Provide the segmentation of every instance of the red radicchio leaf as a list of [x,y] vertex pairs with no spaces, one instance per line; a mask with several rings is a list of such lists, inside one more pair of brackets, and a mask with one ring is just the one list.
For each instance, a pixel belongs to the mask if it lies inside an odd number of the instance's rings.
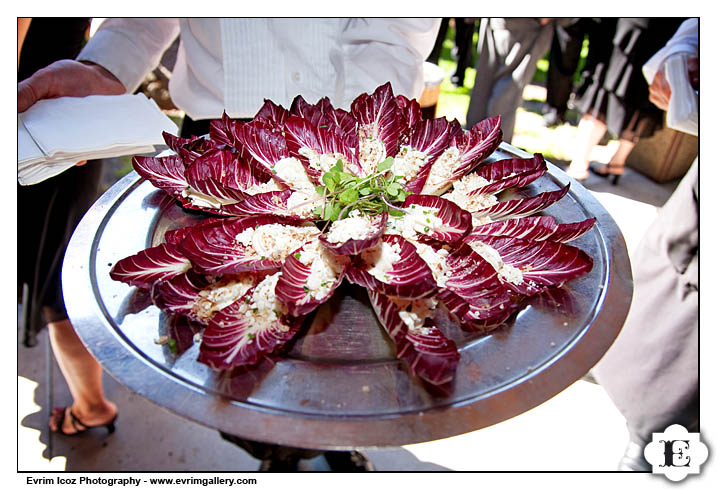
[[251,248],[246,248],[236,242],[236,236],[247,228],[254,228],[271,223],[288,223],[279,217],[265,216],[257,216],[223,220],[218,222],[199,226],[190,231],[180,244],[181,250],[192,262],[195,269],[203,273],[218,275],[273,269],[281,267],[281,262],[268,259],[263,259]]
[[[317,295],[318,291],[309,280],[313,263],[305,264],[300,259],[306,256],[306,245],[288,255],[283,264],[281,270],[281,275],[278,280],[275,291],[277,297],[288,309],[290,316],[302,316],[311,312],[329,299],[343,280],[346,271],[347,261],[337,261],[337,265],[342,265],[341,269],[336,277],[324,292],[326,285],[321,283],[322,295]],[[314,261],[321,261],[320,257],[315,257]],[[318,249],[323,246],[317,245]]]
[[555,242],[566,242],[576,239],[591,229],[596,222],[596,218],[590,218],[580,222],[565,224],[558,224],[553,216],[538,216],[534,217],[525,217],[498,221],[475,227],[465,240],[470,242],[473,237],[483,236],[512,237],[536,241],[549,240]]
[[472,242],[479,241],[495,249],[500,254],[502,262],[521,270],[523,277],[523,282],[518,285],[506,281],[506,286],[520,293],[529,294],[535,293],[548,287],[559,286],[591,271],[594,261],[583,251],[575,247],[561,243],[548,241],[535,241],[503,237],[485,237],[472,237]]
[[297,95],[291,104],[289,112],[290,116],[298,117],[306,121],[315,127],[328,124],[328,122],[320,108],[316,105],[309,104],[301,95]]
[[[383,235],[383,243],[390,245],[394,244],[399,246],[399,259],[391,264],[391,268],[385,274],[383,279],[378,279],[367,271],[373,266],[364,263],[363,255],[359,265],[353,265],[348,268],[347,277],[350,281],[371,290],[378,291],[387,295],[410,299],[426,298],[433,295],[436,290],[436,283],[430,268],[422,259],[417,252],[415,246],[401,236],[395,235]],[[379,245],[375,247],[383,247]]]
[[[343,242],[334,243],[329,241],[328,236],[331,231],[331,227],[327,234],[322,234],[319,238],[323,246],[330,250],[335,254],[340,255],[356,255],[378,244],[381,240],[388,218],[388,213],[381,214],[369,218],[372,227],[372,232],[362,239],[349,239]],[[351,217],[334,222],[333,227],[341,226],[340,223],[354,223]]]
[[234,135],[242,147],[242,150],[247,152],[266,172],[272,173],[272,167],[281,160],[290,156],[284,136],[277,130],[271,127],[269,123],[264,120],[258,120],[235,126]]
[[[464,245],[450,253],[447,259],[448,272],[445,290],[438,293],[439,297],[451,312],[460,315],[462,323],[474,323],[478,326],[484,327],[501,324],[516,310],[517,304],[513,302],[509,291],[498,278],[498,274],[490,264],[468,246]],[[454,295],[448,294],[446,289]],[[461,302],[467,304],[462,307]]]
[[237,149],[239,145],[234,135],[233,128],[235,126],[235,122],[224,112],[223,113],[221,119],[212,120],[210,123],[209,138],[218,144],[223,145],[221,144]]
[[533,158],[527,159],[506,159],[497,161],[487,165],[481,166],[476,172],[476,174],[486,179],[490,184],[476,189],[468,193],[469,197],[479,194],[495,194],[505,189],[512,188],[520,188],[526,186],[540,177],[548,170],[544,158],[539,154],[535,154]]
[[197,316],[195,310],[196,303],[199,298],[199,293],[211,285],[214,280],[204,275],[200,274],[192,270],[190,270],[185,273],[169,280],[155,283],[151,290],[152,302],[159,308],[164,311],[180,315],[186,316],[194,321],[202,322]]
[[500,127],[501,119],[499,115],[495,117],[488,118],[477,123],[469,130],[453,138],[453,140],[435,162],[430,171],[422,190],[422,194],[442,194],[450,187],[452,182],[461,178],[472,171],[475,167],[489,156],[500,145],[503,134]]
[[[308,219],[300,214],[297,209],[290,209],[288,205],[289,198],[296,192],[301,193],[301,191],[294,191],[286,188],[286,190],[261,193],[246,198],[243,202],[227,206],[222,209],[227,213],[236,216],[259,215],[269,215],[288,218],[298,221]],[[313,214],[310,218],[309,219],[313,218]]]
[[120,260],[111,269],[110,276],[113,280],[122,282],[142,288],[149,288],[155,281],[164,281],[179,275],[187,271],[191,268],[190,260],[185,257],[177,245],[169,244],[160,244],[160,245],[146,249],[132,256]]
[[408,98],[402,95],[396,95],[396,102],[400,109],[405,122],[405,127],[410,130],[413,126],[422,120],[422,114],[420,105],[416,99],[409,100]]
[[362,170],[358,165],[353,150],[344,143],[339,134],[326,127],[319,127],[306,120],[296,116],[291,116],[287,120],[284,127],[286,143],[291,155],[299,159],[307,171],[307,173],[315,182],[319,184],[323,170],[314,166],[308,157],[303,153],[316,153],[316,158],[326,154],[342,160],[344,164],[344,169],[357,175],[362,175]]
[[289,116],[289,111],[280,105],[278,105],[271,100],[265,99],[263,105],[253,119],[262,119],[267,121],[276,127],[281,128],[286,120]]
[[500,202],[490,207],[478,211],[473,214],[476,216],[487,216],[492,220],[501,220],[511,218],[519,218],[529,216],[543,210],[563,198],[568,192],[570,185],[566,185],[564,188],[554,191],[544,192],[530,198],[518,199]]
[[252,365],[258,362],[266,355],[281,347],[294,337],[301,327],[302,319],[285,317],[273,322],[262,322],[257,320],[248,309],[248,301],[253,291],[251,289],[245,296],[216,314],[205,329],[203,335],[198,360],[217,370],[224,370],[240,366]]
[[170,133],[163,131],[162,134],[164,140],[168,147],[181,157],[184,163],[188,165],[205,152],[214,148],[215,143],[212,141],[198,136],[187,139],[175,136]]
[[182,193],[188,186],[185,176],[185,166],[181,158],[176,155],[162,157],[146,157],[136,156],[132,158],[133,167],[139,175],[149,181],[156,187],[165,191],[173,197],[181,197]]
[[399,315],[400,308],[392,299],[377,292],[369,291],[369,297],[373,308],[382,325],[393,341],[396,347],[396,357],[407,363],[413,374],[434,385],[439,385],[450,382],[454,377],[459,359],[459,354],[455,343],[444,336],[440,330],[426,321],[427,326],[417,329],[410,329],[401,319]]
[[[358,122],[358,160],[366,175],[373,174],[378,164],[389,156],[395,156],[398,150],[400,136],[404,129],[403,119],[401,115],[401,110],[395,100],[390,83],[386,83],[376,89],[372,96],[365,93],[356,98],[351,105],[351,112]],[[384,151],[370,152],[366,150],[367,146],[372,146],[377,140]],[[365,153],[369,154],[364,157]]]
[[[437,196],[429,195],[409,195],[405,200],[402,207],[407,210],[408,215],[413,205],[434,209],[433,215],[440,219],[442,223],[441,227],[437,228],[427,223],[429,230],[422,234],[437,241],[451,243],[459,241],[471,230],[472,222],[471,214],[449,200]],[[418,216],[421,223],[426,217],[422,214]]]
[[189,226],[171,230],[167,230],[164,235],[164,239],[165,243],[174,245],[178,245],[186,236],[190,231],[200,225],[207,225],[212,223],[216,223],[220,222],[223,218],[216,217],[212,218],[208,218],[197,224],[191,225]]
[[317,105],[326,118],[329,127],[341,135],[346,145],[354,150],[357,146],[357,122],[352,114],[344,110],[338,108],[334,108],[331,104],[328,97],[324,97],[318,101]]
[[428,177],[432,165],[452,141],[462,132],[460,124],[455,120],[450,123],[444,117],[435,119],[423,120],[414,124],[409,131],[406,140],[396,158],[401,158],[405,151],[417,150],[423,152],[428,156],[416,175],[404,186],[405,190],[417,194],[421,192]]

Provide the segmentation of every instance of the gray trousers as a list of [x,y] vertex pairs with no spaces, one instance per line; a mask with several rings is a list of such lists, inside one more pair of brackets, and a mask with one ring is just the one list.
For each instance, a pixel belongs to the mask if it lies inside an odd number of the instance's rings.
[[538,19],[530,18],[482,18],[479,30],[478,49],[478,56],[476,64],[476,77],[471,94],[467,117],[467,128],[486,118],[500,115],[502,119],[502,130],[506,141],[511,142],[515,124],[515,114],[522,101],[523,90],[535,74],[537,61],[543,57],[550,47],[554,30],[553,21],[542,26]]
[[699,408],[698,391],[698,193],[697,183],[698,164],[696,160],[671,197],[663,207],[640,244],[633,264],[634,274],[634,296],[628,316],[621,332],[612,346],[592,371],[595,378],[605,389],[617,407],[626,418],[631,440],[644,445],[652,440],[652,432],[661,432],[671,424],[680,424],[693,432],[698,431]]

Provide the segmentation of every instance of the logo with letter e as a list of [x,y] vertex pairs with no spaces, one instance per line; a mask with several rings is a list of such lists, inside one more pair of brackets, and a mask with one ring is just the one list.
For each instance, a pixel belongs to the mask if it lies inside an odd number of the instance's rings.
[[701,442],[699,433],[690,433],[681,425],[675,424],[670,426],[662,433],[653,433],[653,441],[647,445],[644,451],[645,458],[653,467],[653,473],[662,474],[672,481],[680,481],[686,478],[688,474],[698,474],[701,466],[708,458],[708,447]]

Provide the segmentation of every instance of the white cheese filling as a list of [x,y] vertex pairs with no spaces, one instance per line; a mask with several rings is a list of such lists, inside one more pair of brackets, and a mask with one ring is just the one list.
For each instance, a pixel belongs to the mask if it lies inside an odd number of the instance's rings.
[[352,210],[347,218],[333,222],[325,238],[329,242],[335,244],[343,244],[350,240],[362,240],[367,238],[378,231],[379,227],[375,225],[367,218],[363,216],[359,210]]
[[508,264],[504,263],[498,251],[490,246],[479,241],[471,241],[470,247],[492,265],[492,266],[497,272],[499,277],[505,281],[518,285],[523,283],[523,274],[520,269]]
[[306,300],[310,300],[311,298],[324,299],[330,292],[333,285],[336,281],[344,268],[344,265],[348,259],[344,256],[336,256],[323,247],[317,240],[304,245],[304,250],[299,253],[298,260],[303,264],[310,267],[310,273],[307,279],[305,291],[309,294]]
[[374,174],[379,163],[385,160],[387,156],[386,151],[386,147],[383,141],[378,138],[378,126],[375,122],[370,124],[360,125],[358,128],[358,157],[359,163],[367,175]]
[[270,192],[282,190],[278,184],[274,179],[270,179],[268,182],[260,184],[255,184],[251,186],[251,187],[244,191],[246,194],[253,195],[257,194]]
[[192,307],[192,311],[201,322],[208,323],[217,311],[220,311],[233,303],[244,295],[255,283],[255,278],[252,274],[239,277],[227,277],[205,289],[199,292],[199,296]]
[[369,266],[367,272],[384,283],[389,279],[388,272],[392,270],[394,264],[398,262],[401,258],[400,252],[401,248],[398,244],[383,242],[381,244],[362,252],[361,257],[367,266]]
[[291,253],[313,238],[318,236],[320,231],[312,222],[300,226],[277,224],[267,224],[254,228],[248,228],[244,230],[235,237],[236,242],[244,247],[247,253],[256,255],[263,259],[268,259],[274,261],[281,261]]
[[282,159],[273,166],[272,169],[278,177],[285,181],[292,189],[304,191],[309,194],[316,194],[315,187],[309,178],[304,168],[299,160],[293,157],[288,157]]
[[[275,290],[281,271],[267,277],[257,285],[248,302],[247,311],[253,318],[250,322],[250,326],[256,326],[260,327],[264,324],[270,324],[279,320],[280,316],[287,314],[287,308],[282,302],[277,299]],[[283,324],[278,322],[277,326],[281,331],[286,332],[289,330],[289,326]]]
[[396,304],[399,310],[398,314],[403,323],[408,327],[410,333],[417,334],[421,334],[425,335],[430,333],[432,329],[422,326],[427,318],[433,318],[434,312],[439,302],[433,298],[410,300],[403,299],[396,297],[390,297],[392,301]]
[[422,194],[436,194],[444,188],[450,180],[460,161],[460,154],[459,150],[455,145],[446,149],[437,159],[432,165],[426,182],[422,190]]
[[402,210],[406,213],[400,217],[390,217],[387,224],[387,233],[400,235],[407,239],[417,239],[420,233],[427,235],[433,230],[440,230],[443,226],[443,222],[438,216],[438,212],[433,208],[412,204]]
[[392,174],[396,176],[402,176],[397,180],[403,184],[409,182],[415,178],[430,156],[425,152],[414,150],[406,146],[402,146],[399,152],[394,158],[394,162],[391,169]]
[[436,282],[439,287],[445,287],[448,279],[449,268],[447,264],[447,258],[450,252],[446,249],[442,248],[436,250],[427,244],[411,241],[416,248],[419,255],[429,267]]
[[319,154],[315,149],[308,147],[301,147],[298,152],[300,155],[307,158],[311,167],[323,173],[327,172],[335,166],[338,160],[342,160],[345,164],[347,160],[344,155],[337,153],[333,153]]

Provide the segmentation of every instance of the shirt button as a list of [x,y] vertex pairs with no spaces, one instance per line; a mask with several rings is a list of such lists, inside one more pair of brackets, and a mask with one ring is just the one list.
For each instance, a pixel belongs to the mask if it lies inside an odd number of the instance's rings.
[[291,77],[294,82],[298,82],[301,80],[301,76],[299,72],[293,72],[291,75]]

